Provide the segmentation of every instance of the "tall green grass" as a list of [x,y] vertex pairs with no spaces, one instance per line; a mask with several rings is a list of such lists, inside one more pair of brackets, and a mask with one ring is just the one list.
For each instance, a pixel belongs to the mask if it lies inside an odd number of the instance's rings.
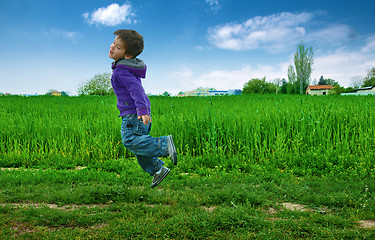
[[17,162],[27,165],[31,165],[46,161],[58,162],[62,160],[74,161],[79,164],[89,161],[96,160],[104,160],[110,158],[116,158],[124,153],[119,134],[119,119],[115,118],[117,113],[113,106],[116,103],[114,98],[106,98],[84,97],[76,98],[64,97],[60,98],[48,97],[4,97],[0,99],[2,107],[0,111],[0,123],[2,127],[1,137],[1,158],[8,159],[12,162]]
[[[242,96],[177,98],[167,97],[151,97],[153,124],[151,135],[156,136],[172,134],[179,152],[180,156],[200,158],[207,167],[234,167],[229,163],[234,162],[239,171],[248,171],[250,165],[269,166],[282,171],[288,171],[302,175],[310,174],[351,173],[363,176],[375,176],[375,145],[374,110],[375,100],[374,96],[327,96],[321,97],[281,95],[252,95]],[[121,119],[117,117],[116,100],[115,96],[99,97],[0,97],[0,166],[30,166],[43,164],[58,165],[76,165],[132,156],[122,145],[120,134]]]

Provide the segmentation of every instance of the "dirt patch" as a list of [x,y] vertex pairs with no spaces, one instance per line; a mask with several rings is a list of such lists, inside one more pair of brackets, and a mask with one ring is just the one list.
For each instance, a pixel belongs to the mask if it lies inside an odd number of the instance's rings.
[[267,211],[267,213],[272,214],[274,214],[278,212],[275,208],[269,207]]
[[215,206],[207,207],[205,206],[201,206],[200,208],[211,213],[218,207]]
[[[103,204],[81,204],[83,205],[74,204],[64,205],[60,206],[56,204],[44,203],[0,203],[0,207],[4,207],[9,206],[12,208],[40,208],[47,207],[51,209],[55,209],[67,211],[78,210],[83,207],[89,208],[104,208],[109,207],[112,203],[113,205],[113,201],[108,201],[107,203]],[[160,205],[150,204],[142,205],[144,204],[138,204],[141,206],[152,208],[159,206],[172,206],[169,204],[164,204]]]
[[70,171],[77,171],[82,170],[88,168],[85,166],[76,166],[74,169],[70,169]]
[[76,210],[82,207],[93,208],[99,207],[102,208],[108,206],[104,204],[79,205],[75,205],[77,204],[58,206],[57,204],[35,203],[10,203],[12,204],[1,203],[0,206],[4,206],[11,205],[12,208],[26,208],[30,207],[37,208],[47,207],[53,209],[58,209],[68,211],[72,210]]
[[1,171],[7,171],[5,170],[12,171],[17,170],[20,168],[0,168]]
[[375,228],[375,220],[361,220],[360,222],[359,220],[360,227],[363,228]]
[[38,232],[45,231],[47,230],[51,232],[61,229],[80,229],[86,231],[90,229],[99,230],[109,226],[109,224],[107,223],[100,223],[95,225],[89,226],[85,228],[81,227],[77,227],[69,226],[71,227],[63,226],[50,227],[44,226],[31,226],[31,225],[19,222],[14,222],[8,227],[14,231],[16,231],[12,234],[11,234],[13,238],[16,238],[24,234],[28,234]]
[[284,209],[292,211],[310,212],[328,213],[331,211],[329,208],[324,206],[322,207],[312,209],[307,207],[306,205],[291,203],[285,202],[278,205],[281,205],[283,208]]
[[36,230],[30,226],[27,225],[29,224],[19,223],[15,224],[15,222],[13,226],[9,226],[10,228],[11,229],[16,232],[16,235],[21,235],[27,233],[32,233],[36,232]]
[[[281,203],[280,205],[285,209],[293,211],[302,211],[324,213],[328,213],[331,211],[326,207],[322,207],[314,210],[309,208],[305,205],[290,203],[284,202],[286,203]],[[359,222],[358,220],[359,226],[360,228],[373,229],[375,229],[375,220],[360,220]],[[269,207],[268,211],[270,214],[277,213],[276,209],[270,208]]]
[[131,190],[137,190],[138,189],[143,190],[146,188],[143,186],[129,186],[128,189]]
[[[91,208],[97,208],[95,207],[103,208],[107,207],[114,202],[109,201],[108,204],[89,204],[79,205],[75,204],[67,205],[60,206],[56,204],[38,203],[0,203],[0,206],[4,207],[9,205],[13,208],[29,208],[27,207],[38,208],[47,207],[53,209],[57,209],[66,211],[77,210],[82,207]],[[315,210],[309,208],[305,205],[285,202],[277,205],[283,206],[282,207],[281,211],[285,210],[307,212],[311,212],[326,213],[331,211],[326,207],[319,208]],[[360,228],[375,229],[375,220],[360,220],[358,222]],[[20,233],[33,232],[35,230],[22,225],[19,225],[12,228]],[[210,213],[216,210],[216,206],[207,207],[205,206],[200,206],[199,208]],[[270,207],[265,211],[270,214],[275,214],[279,211],[277,209]],[[93,228],[101,228],[107,226],[107,224],[101,224],[97,225],[91,227]],[[267,219],[272,222],[277,221],[283,220],[285,219],[273,218]],[[143,206],[153,208],[157,206],[152,204]]]
[[[0,168],[1,171],[11,171],[22,170],[26,171],[30,170],[34,171],[38,171],[41,169],[33,168]],[[77,166],[73,169],[69,169],[66,171],[77,171],[82,170],[88,168],[85,166]],[[46,169],[43,169],[43,171],[46,171]]]
[[313,210],[306,207],[308,206],[304,205],[291,203],[286,202],[279,204],[284,208],[288,210],[295,211],[300,211],[304,212],[305,211],[312,212]]

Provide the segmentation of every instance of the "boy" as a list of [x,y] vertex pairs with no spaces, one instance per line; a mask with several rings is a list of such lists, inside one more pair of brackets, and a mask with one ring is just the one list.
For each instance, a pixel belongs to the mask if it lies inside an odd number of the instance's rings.
[[122,118],[121,133],[124,146],[135,155],[141,167],[153,177],[151,187],[154,188],[167,176],[170,171],[158,157],[169,157],[176,166],[177,162],[177,155],[175,146],[171,135],[154,138],[148,135],[151,129],[151,117],[150,102],[142,87],[141,78],[145,78],[146,72],[146,66],[142,60],[135,58],[143,52],[144,45],[143,38],[140,34],[133,30],[118,30],[113,33],[116,37],[110,48],[109,57],[113,59],[112,67],[113,71],[111,79],[112,86],[117,98],[117,107]]

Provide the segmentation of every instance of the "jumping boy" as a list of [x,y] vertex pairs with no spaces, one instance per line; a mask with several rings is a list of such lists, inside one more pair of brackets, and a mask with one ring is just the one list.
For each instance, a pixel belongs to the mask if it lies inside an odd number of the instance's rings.
[[113,73],[111,79],[112,86],[117,98],[117,107],[122,118],[121,132],[123,145],[135,155],[140,166],[153,177],[151,187],[154,188],[167,176],[170,171],[158,157],[169,157],[176,166],[177,162],[177,152],[171,135],[159,137],[152,137],[148,135],[151,129],[151,115],[150,102],[142,86],[141,78],[145,78],[146,72],[146,66],[142,60],[135,58],[143,52],[144,45],[143,38],[140,34],[133,30],[118,30],[113,33],[116,37],[110,48],[109,57],[115,61],[112,64]]

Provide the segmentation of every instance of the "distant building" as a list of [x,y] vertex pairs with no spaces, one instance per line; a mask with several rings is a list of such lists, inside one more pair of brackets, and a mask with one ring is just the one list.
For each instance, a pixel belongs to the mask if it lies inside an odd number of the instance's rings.
[[375,94],[375,85],[373,86],[365,87],[356,89],[354,90],[356,93],[367,94]]
[[352,92],[348,93],[343,93],[340,95],[375,95],[375,85],[373,86],[365,87],[356,89]]
[[177,96],[211,96],[230,95],[240,95],[242,91],[239,89],[233,89],[225,91],[219,91],[213,88],[197,88],[197,89],[180,94]]
[[52,91],[51,94],[53,96],[61,96],[61,92],[59,91]]
[[231,89],[229,90],[228,91],[228,95],[241,95],[242,94],[242,90],[238,89]]
[[326,95],[328,94],[330,90],[334,88],[332,85],[309,85],[306,90],[306,94],[309,95]]
[[178,96],[209,96],[209,91],[216,90],[212,88],[200,88],[202,87],[198,88],[192,91],[188,91],[181,94]]
[[52,90],[54,91],[50,91],[45,95],[54,96],[68,96],[68,94],[66,92],[62,91]]

